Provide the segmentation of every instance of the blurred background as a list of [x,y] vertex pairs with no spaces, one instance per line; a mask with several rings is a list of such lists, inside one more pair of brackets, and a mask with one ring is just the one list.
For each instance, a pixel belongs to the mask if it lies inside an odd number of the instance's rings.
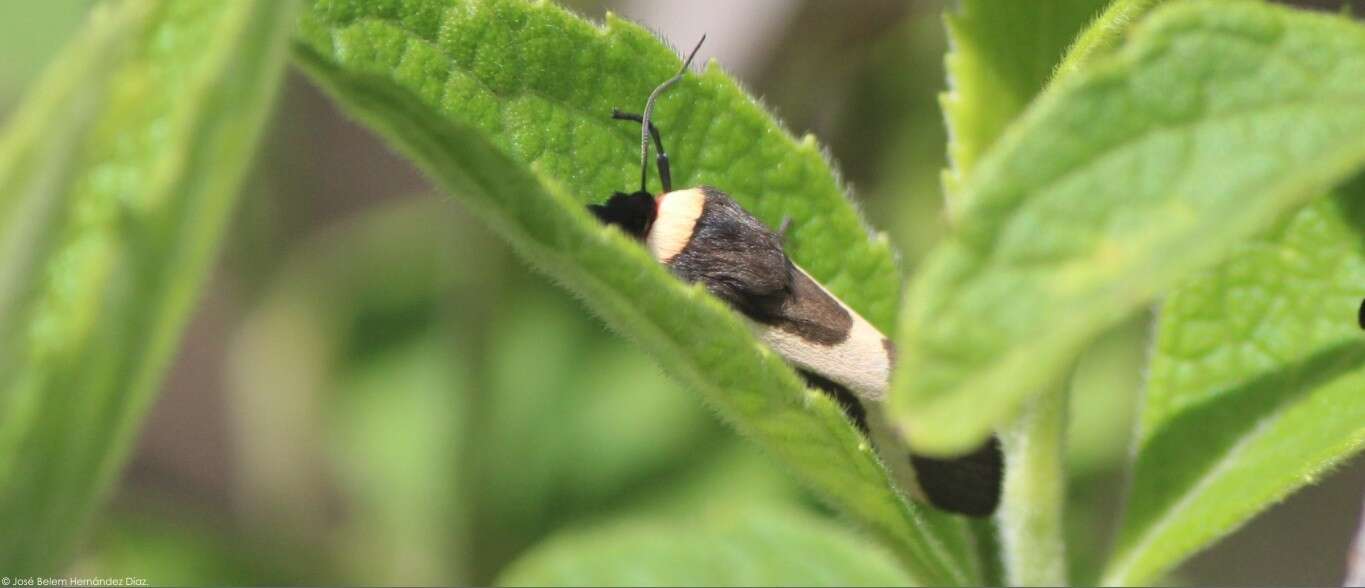
[[[576,301],[513,257],[505,246],[362,128],[348,121],[297,72],[291,72],[225,245],[133,457],[72,571],[84,576],[146,577],[158,583],[488,584],[512,561],[553,537],[630,519],[675,524],[750,501],[787,504],[831,517],[780,470],[707,413],[698,396],[671,384],[642,353],[608,331]],[[565,4],[599,21],[608,10],[646,24],[679,47],[709,33],[702,57],[716,59],[797,133],[812,132],[827,146],[870,224],[892,235],[912,276],[917,260],[944,231],[939,185],[946,135],[936,101],[944,86],[942,1],[713,0],[684,2],[576,0]],[[1151,316],[1144,314],[1111,331],[1089,350],[1076,377],[1070,447],[1072,566],[1082,583],[1096,572],[1114,522]],[[1357,460],[1270,511],[1173,575],[1172,583],[1242,585],[1339,584],[1365,485],[1365,460]],[[78,24],[90,1],[0,2],[0,121]]]

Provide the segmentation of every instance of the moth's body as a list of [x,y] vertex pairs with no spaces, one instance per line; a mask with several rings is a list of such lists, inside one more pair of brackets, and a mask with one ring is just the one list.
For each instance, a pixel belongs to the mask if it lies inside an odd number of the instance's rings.
[[[667,87],[681,79],[701,43],[697,44],[677,74],[653,90],[641,115],[613,112],[613,118],[641,123],[641,188],[633,194],[616,193],[604,204],[587,207],[603,222],[617,227],[645,243],[653,257],[685,281],[701,285],[747,318],[759,338],[792,364],[811,386],[824,392],[840,404],[847,416],[874,444],[904,490],[942,509],[974,516],[991,515],[999,502],[1004,460],[995,438],[974,452],[958,458],[939,459],[907,454],[900,441],[902,437],[881,415],[895,353],[891,341],[788,258],[781,238],[720,190],[708,187],[672,190],[668,161],[660,135],[649,120],[655,100]],[[657,165],[663,193],[656,198],[647,192],[649,138],[658,146]]]
[[701,282],[752,320],[758,337],[799,368],[818,373],[867,399],[882,400],[887,390],[894,346],[875,328],[787,258],[779,238],[720,191],[705,187],[674,191],[658,198],[656,218],[645,239],[652,256],[689,282]]
[[905,491],[947,510],[977,516],[990,514],[997,504],[1003,463],[995,440],[966,457],[941,460],[902,453],[899,435],[881,415],[881,403],[886,397],[895,352],[892,342],[786,256],[781,238],[722,192],[708,186],[667,192],[656,198],[642,192],[615,195],[607,204],[589,207],[605,223],[617,225],[643,241],[653,257],[685,281],[704,285],[706,289],[748,318],[757,336],[799,370],[810,385],[829,394],[878,448]]

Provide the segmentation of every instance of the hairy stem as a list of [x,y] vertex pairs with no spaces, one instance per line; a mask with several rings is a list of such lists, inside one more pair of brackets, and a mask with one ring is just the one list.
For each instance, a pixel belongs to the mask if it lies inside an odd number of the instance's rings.
[[1064,457],[1068,394],[1065,386],[1060,385],[1030,401],[1019,418],[1001,431],[1006,467],[1002,503],[997,515],[1003,561],[1008,584],[1014,586],[1058,586],[1067,584],[1063,518],[1066,477]]

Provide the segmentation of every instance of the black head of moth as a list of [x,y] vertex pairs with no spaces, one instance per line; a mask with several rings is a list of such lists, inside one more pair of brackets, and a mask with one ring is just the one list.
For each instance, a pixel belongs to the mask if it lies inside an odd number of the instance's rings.
[[[881,406],[887,392],[895,348],[885,336],[788,258],[781,238],[722,191],[708,186],[673,190],[668,160],[660,133],[651,120],[654,103],[664,90],[682,78],[702,42],[698,43],[677,74],[653,90],[641,115],[613,111],[613,118],[641,123],[641,188],[633,193],[616,192],[604,203],[587,206],[600,221],[620,229],[643,243],[653,257],[686,282],[700,284],[749,320],[759,338],[795,367],[810,387],[821,390],[840,405],[849,419],[873,441],[903,487],[912,494],[942,509],[972,516],[989,516],[998,505],[1004,466],[999,444],[994,438],[970,454],[945,460],[910,454],[901,447],[898,434],[881,416]],[[650,139],[658,149],[656,163],[663,190],[657,197],[647,190]]]

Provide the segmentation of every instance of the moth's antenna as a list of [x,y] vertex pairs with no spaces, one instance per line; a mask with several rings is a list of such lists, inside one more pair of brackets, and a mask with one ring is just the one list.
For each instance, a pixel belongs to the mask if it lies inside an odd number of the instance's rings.
[[[654,124],[650,123],[648,127],[657,151],[656,163],[664,193],[671,192],[671,174],[667,155],[658,130]],[[637,122],[643,124],[643,117],[638,114],[626,113],[614,108],[612,118],[618,120],[625,120]]]
[[642,152],[641,161],[642,168],[641,191],[647,192],[648,159],[652,111],[656,100],[666,89],[681,79],[690,66],[700,47],[707,37],[704,33],[701,38],[682,65],[677,74],[665,81],[653,90],[647,100],[641,119],[642,132],[641,147]]

